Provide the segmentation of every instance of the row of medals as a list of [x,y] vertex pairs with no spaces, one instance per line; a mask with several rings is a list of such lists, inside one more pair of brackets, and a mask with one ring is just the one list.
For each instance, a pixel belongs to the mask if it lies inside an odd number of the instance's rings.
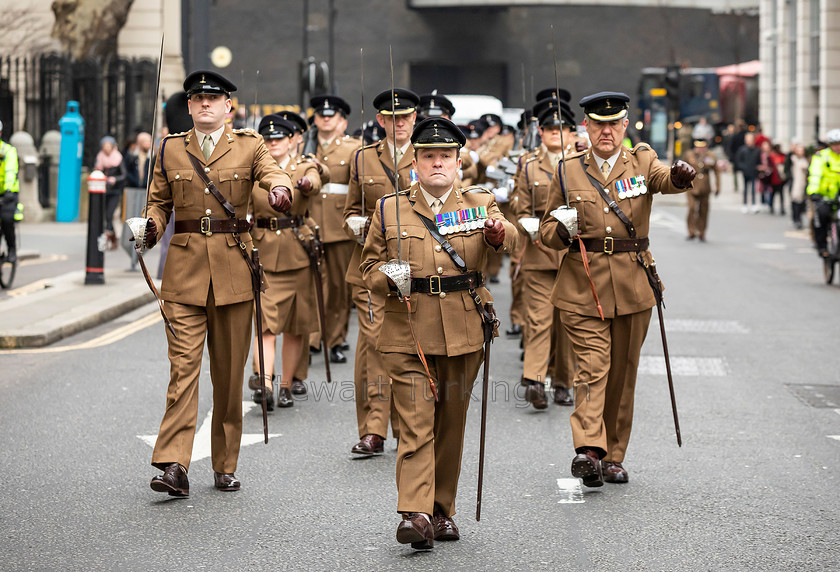
[[436,225],[440,234],[444,235],[452,233],[463,232],[482,228],[488,217],[485,206],[478,207],[443,213],[436,215]]
[[616,188],[619,199],[631,198],[647,193],[647,189],[645,179],[643,175],[639,175],[637,176],[616,181]]

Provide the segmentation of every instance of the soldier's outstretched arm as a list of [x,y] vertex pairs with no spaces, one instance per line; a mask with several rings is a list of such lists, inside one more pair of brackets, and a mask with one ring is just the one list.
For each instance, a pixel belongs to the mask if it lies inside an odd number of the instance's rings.
[[[360,271],[367,287],[372,291],[386,296],[390,290],[386,275],[378,271],[379,267],[390,259],[387,249],[387,241],[382,229],[381,209],[377,200],[377,206],[374,210],[372,221],[361,256]],[[379,200],[385,201],[387,197]]]
[[505,230],[503,242],[497,246],[491,244],[485,239],[485,243],[495,251],[510,252],[514,252],[518,247],[518,243],[520,236],[516,226],[511,222],[507,220],[499,208],[494,198],[492,198],[490,203],[487,208],[488,217],[497,220],[501,222]]
[[285,187],[291,192],[293,184],[288,174],[278,166],[276,161],[270,155],[260,135],[254,157],[252,169],[254,176],[259,182],[261,188],[267,191],[279,186]]

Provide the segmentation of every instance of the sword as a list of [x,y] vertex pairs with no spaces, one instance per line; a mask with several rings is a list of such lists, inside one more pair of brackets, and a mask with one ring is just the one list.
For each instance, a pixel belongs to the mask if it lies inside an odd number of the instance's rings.
[[257,334],[257,338],[259,373],[261,382],[263,399],[261,401],[264,432],[264,443],[268,443],[267,399],[268,393],[265,376],[262,315],[261,310],[262,268],[259,258],[258,248],[252,248],[252,261],[255,270],[252,273],[252,287],[254,292],[255,312],[255,318]]
[[[174,328],[166,315],[163,302],[146,266],[142,253],[146,246],[145,241],[145,234],[147,223],[147,216],[151,182],[152,182],[152,161],[147,161],[147,184],[143,217],[133,217],[125,220],[133,234],[134,246],[145,281],[157,299],[162,317],[166,327],[173,336],[178,338]],[[158,112],[158,100],[165,35],[162,34],[153,102],[153,118],[151,135],[154,142]]]
[[[360,48],[361,92],[361,100],[360,109],[362,128],[362,146],[365,146],[364,137],[364,108],[365,104],[364,91],[364,67],[363,48]],[[361,185],[360,185],[362,204],[362,213],[364,213],[366,208],[365,193],[365,162],[363,157],[361,169]],[[368,308],[369,323],[373,324],[374,320],[370,291],[366,289]]]

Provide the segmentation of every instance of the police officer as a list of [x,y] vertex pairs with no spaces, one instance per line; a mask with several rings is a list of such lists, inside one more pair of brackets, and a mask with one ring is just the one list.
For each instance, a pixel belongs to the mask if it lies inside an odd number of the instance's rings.
[[[626,483],[629,474],[622,465],[629,440],[632,421],[634,392],[641,347],[646,335],[655,299],[648,272],[653,263],[648,237],[653,193],[681,193],[691,186],[695,169],[679,160],[670,169],[658,160],[655,152],[645,143],[637,144],[632,150],[622,145],[626,130],[629,96],[616,92],[601,92],[580,99],[586,118],[584,123],[592,145],[587,151],[566,156],[565,182],[558,172],[552,179],[546,210],[540,225],[540,237],[544,245],[560,251],[559,269],[551,298],[560,311],[561,320],[572,343],[575,356],[575,408],[570,419],[576,455],[571,466],[572,474],[589,487],[601,486],[603,482]],[[566,192],[571,208],[576,209],[579,238],[575,237],[574,223],[557,208],[566,204]],[[583,255],[588,258],[588,268],[584,266]]]
[[566,152],[574,152],[574,142],[570,127],[575,125],[574,114],[562,101],[558,106],[556,100],[543,100],[549,102],[548,107],[538,106],[542,113],[539,119],[541,144],[536,150],[520,158],[513,199],[513,215],[523,234],[525,246],[521,258],[522,292],[525,321],[523,332],[524,361],[522,383],[526,386],[525,399],[537,409],[544,409],[547,405],[544,385],[546,376],[551,375],[555,403],[559,405],[574,405],[571,391],[574,368],[571,345],[560,322],[559,312],[551,303],[550,296],[559,268],[559,253],[540,244],[538,233],[538,220],[544,216],[549,187],[559,162]]
[[[16,262],[16,245],[15,222],[21,218],[18,208],[19,185],[18,176],[18,157],[16,148],[5,141],[0,141],[0,184],[0,222],[7,247],[7,262]],[[0,121],[0,136],[4,125]]]
[[318,163],[299,156],[293,159],[290,154],[295,128],[294,124],[272,113],[261,120],[259,130],[270,155],[295,183],[292,193],[292,208],[289,215],[278,214],[268,203],[268,197],[255,188],[251,198],[250,212],[255,226],[251,231],[265,272],[266,291],[261,300],[263,333],[262,337],[266,380],[264,390],[259,380],[258,350],[256,344],[252,352],[254,373],[249,380],[249,387],[254,390],[253,401],[260,404],[265,400],[268,410],[273,409],[273,390],[276,335],[283,334],[282,357],[282,370],[276,406],[283,408],[293,406],[292,390],[295,374],[304,349],[308,344],[309,334],[317,329],[317,309],[309,254],[313,234],[305,219],[311,197],[321,189],[321,177]]
[[704,139],[695,139],[693,145],[693,149],[685,152],[681,159],[692,166],[696,172],[693,187],[687,194],[688,200],[688,209],[687,220],[688,234],[687,239],[691,240],[696,237],[701,241],[705,241],[705,234],[707,226],[709,207],[709,197],[713,191],[711,179],[713,174],[715,179],[714,194],[718,195],[720,191],[720,174],[715,154],[708,147],[708,142]]
[[827,234],[833,212],[837,207],[836,203],[840,189],[840,128],[829,131],[826,138],[828,147],[817,152],[812,158],[809,169],[808,182],[806,189],[807,194],[814,204],[815,209],[814,218],[814,235],[819,256],[824,258],[828,256],[827,247]]
[[310,105],[314,110],[314,124],[317,129],[317,146],[314,152],[315,158],[329,170],[330,180],[317,194],[313,195],[310,208],[311,215],[319,226],[325,253],[325,300],[327,329],[326,338],[330,353],[330,362],[345,363],[347,359],[342,350],[347,334],[350,315],[350,287],[344,278],[352,255],[355,243],[347,234],[343,227],[344,209],[348,192],[352,157],[361,144],[344,133],[346,118],[351,112],[350,105],[343,99],[334,95],[320,95],[310,99]]
[[385,130],[385,139],[362,148],[354,154],[347,199],[344,212],[347,227],[360,241],[355,247],[346,275],[346,281],[350,283],[359,321],[359,332],[356,347],[354,374],[357,420],[360,440],[351,450],[353,454],[365,456],[382,454],[390,415],[394,434],[398,431],[392,412],[390,382],[376,345],[384,313],[385,299],[383,294],[368,290],[359,269],[365,226],[359,217],[367,217],[368,222],[378,200],[387,194],[394,192],[397,173],[399,189],[408,189],[414,177],[413,168],[414,150],[410,141],[415,121],[419,97],[409,89],[395,88],[393,94],[389,89],[374,97],[373,104],[378,111],[377,122]]
[[287,212],[291,207],[291,181],[270,156],[261,137],[253,130],[233,130],[225,124],[225,116],[231,109],[230,93],[237,89],[229,80],[212,71],[195,71],[183,81],[194,126],[190,131],[167,136],[160,144],[151,185],[145,235],[146,246],[152,247],[160,236],[174,210],[176,219],[160,291],[175,333],[167,332],[171,372],[166,407],[151,462],[164,473],[151,479],[151,489],[175,496],[189,495],[188,472],[197,417],[199,373],[205,337],[208,345],[213,396],[213,412],[211,426],[211,456],[217,490],[238,491],[241,485],[235,474],[242,431],[242,374],[248,354],[253,306],[252,275],[246,258],[252,247],[246,213],[254,182],[259,180],[262,194],[268,193],[267,201],[276,212]]
[[[513,249],[517,238],[515,227],[503,218],[492,193],[479,187],[463,188],[456,184],[460,160],[458,151],[466,139],[454,123],[442,118],[428,118],[417,125],[411,139],[415,149],[414,166],[418,180],[408,191],[389,195],[378,203],[362,255],[361,271],[370,290],[385,298],[385,317],[376,347],[392,380],[392,395],[399,417],[400,431],[396,476],[399,512],[404,516],[396,531],[397,541],[421,550],[431,548],[436,540],[458,540],[460,535],[453,519],[466,420],[471,390],[483,358],[483,316],[471,293],[477,293],[483,303],[492,299],[484,286],[481,271],[488,251]],[[398,244],[411,269],[411,293],[409,303],[400,298],[384,273],[379,271],[383,264],[398,257]],[[461,269],[424,224],[431,225],[449,241],[465,265]],[[461,226],[451,224],[460,213]],[[400,226],[397,225],[396,208],[400,211]],[[434,384],[437,402],[429,383]]]

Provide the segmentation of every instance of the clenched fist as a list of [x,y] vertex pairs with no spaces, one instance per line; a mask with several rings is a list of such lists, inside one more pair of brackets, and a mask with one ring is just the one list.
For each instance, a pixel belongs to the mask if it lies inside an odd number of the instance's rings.
[[687,163],[681,160],[677,160],[672,166],[670,170],[670,177],[672,184],[678,188],[684,189],[690,186],[696,174],[695,169]]
[[[155,244],[157,239],[157,229],[155,221],[150,217],[146,222],[144,238],[145,246],[147,250],[152,248]],[[134,235],[129,240],[134,242]]]
[[268,195],[269,204],[276,212],[286,213],[291,209],[291,197],[289,189],[283,186],[278,186],[271,189]]
[[498,247],[503,243],[505,238],[505,229],[501,221],[494,219],[486,219],[483,231],[486,240],[491,246]]
[[303,177],[298,179],[296,183],[296,187],[305,194],[307,194],[311,191],[312,187],[311,181],[307,177]]

